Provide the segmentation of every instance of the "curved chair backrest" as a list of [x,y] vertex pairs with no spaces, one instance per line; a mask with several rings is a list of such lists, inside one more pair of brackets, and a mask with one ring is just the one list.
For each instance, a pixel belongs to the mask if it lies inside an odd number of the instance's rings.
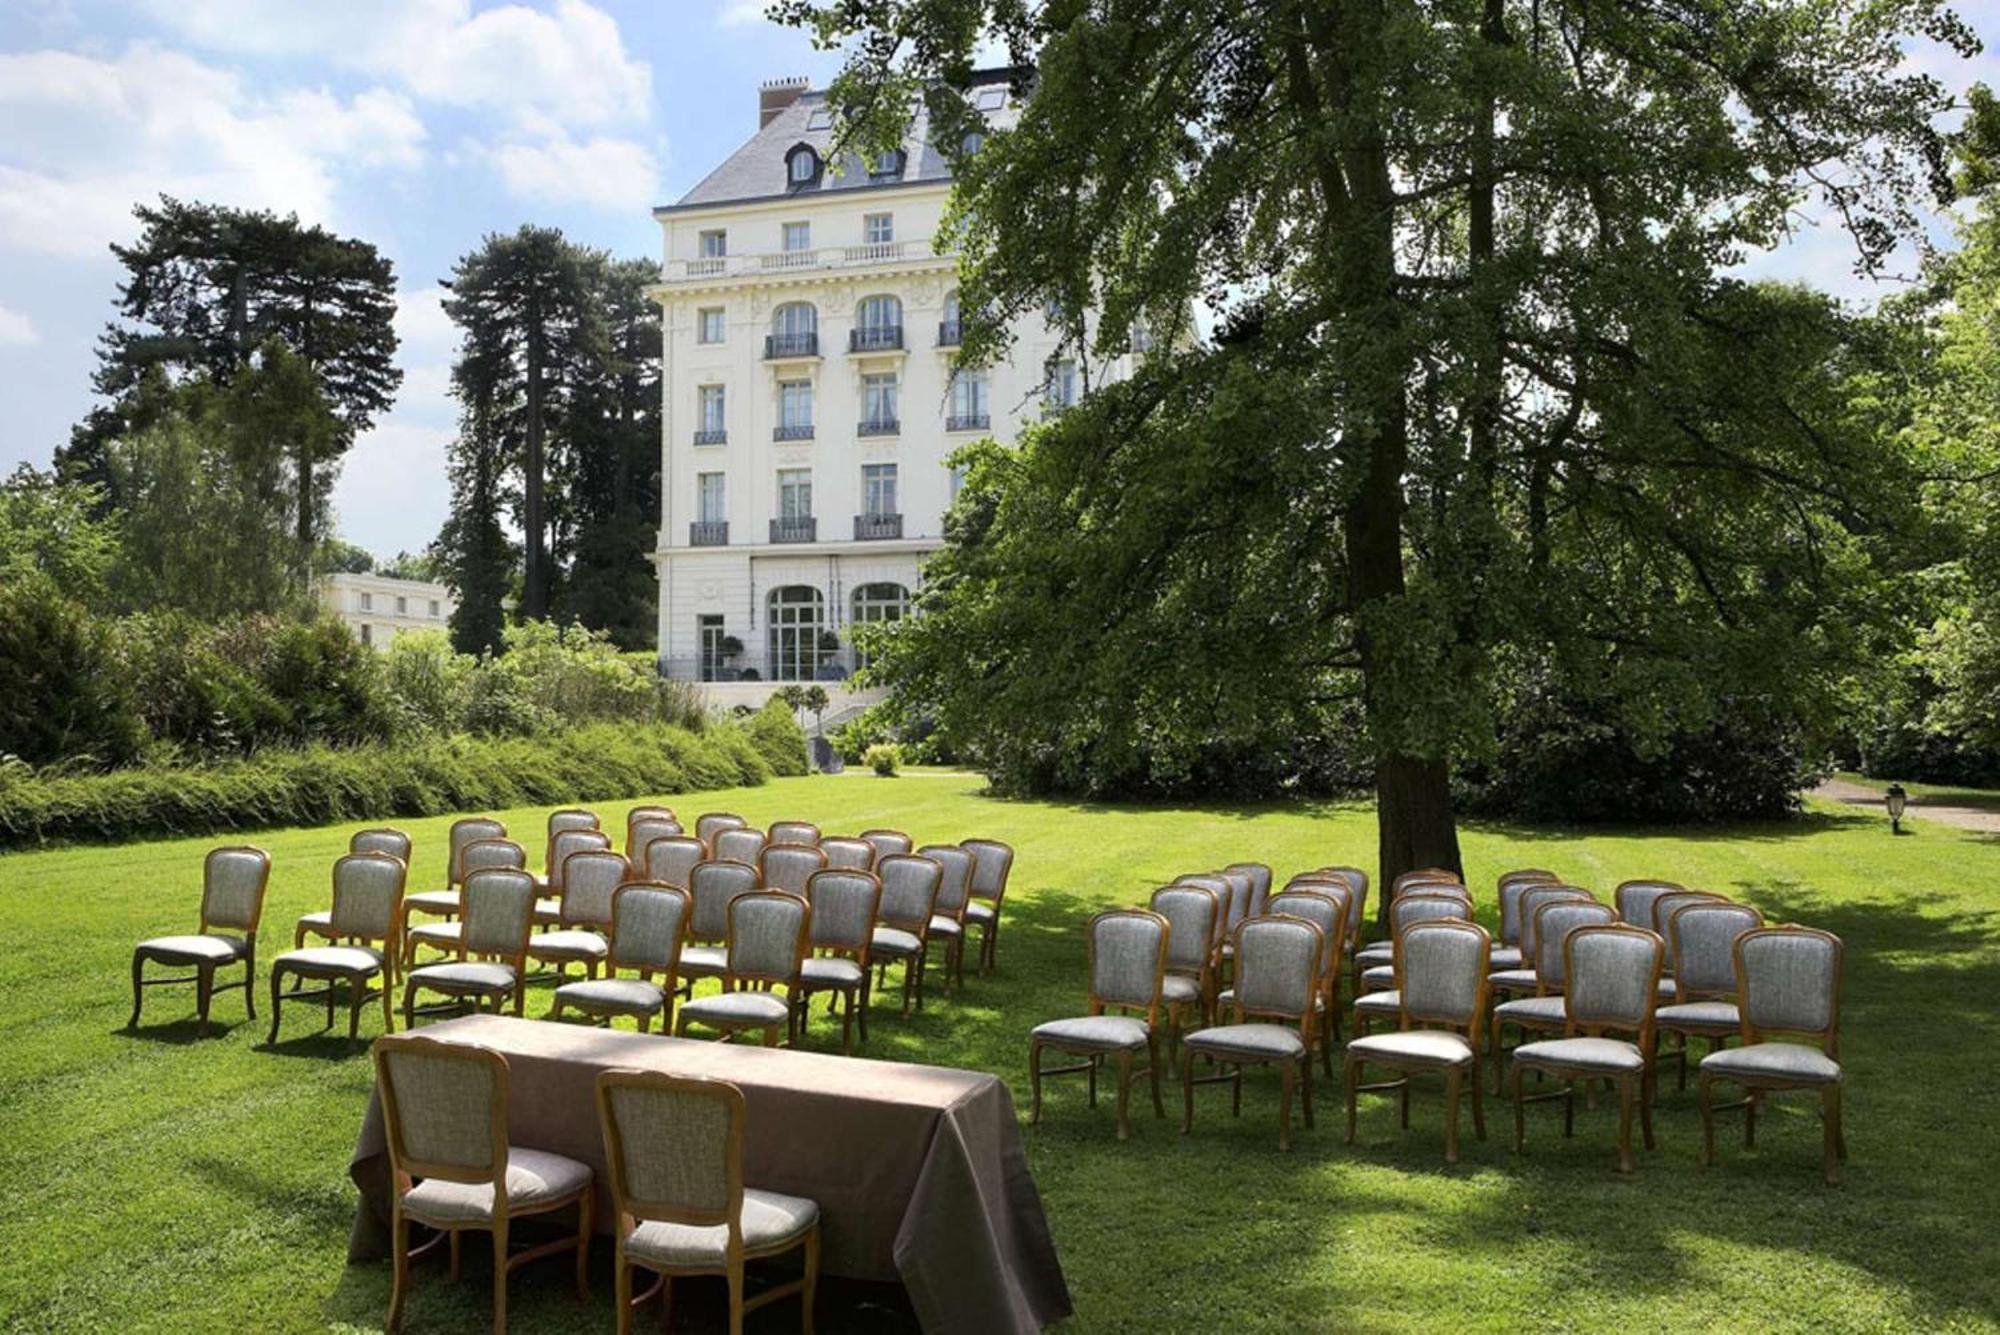
[[677,822],[678,818],[673,808],[658,804],[640,804],[628,809],[625,819],[628,830],[633,823],[643,819],[662,819]]
[[1447,893],[1430,893],[1428,886],[1423,890],[1408,890],[1390,904],[1390,926],[1392,937],[1416,922],[1442,920],[1471,921],[1473,916],[1469,900],[1459,895]]
[[1214,891],[1200,886],[1178,884],[1157,888],[1150,897],[1149,908],[1168,924],[1167,969],[1179,973],[1203,974],[1212,962],[1219,903]]
[[1566,1033],[1593,1034],[1609,1030],[1636,1034],[1642,1051],[1649,1050],[1663,950],[1660,938],[1649,930],[1620,922],[1577,927],[1565,935],[1564,965],[1568,983],[1565,994]]
[[999,840],[974,838],[961,841],[960,846],[973,856],[973,865],[970,890],[970,897],[999,904],[1004,898],[1015,854],[1011,846]]
[[[1651,904],[1651,921],[1637,925],[1646,926],[1666,939],[1666,928],[1674,913],[1690,904],[1728,902],[1724,897],[1709,892],[1696,890],[1679,890],[1657,897]],[[1672,971],[1677,969],[1677,961],[1669,940],[1663,964],[1664,969]]]
[[379,852],[398,858],[407,866],[411,859],[413,845],[410,836],[401,830],[390,827],[376,827],[355,832],[350,839],[349,853]]
[[1323,953],[1319,963],[1319,973],[1322,979],[1330,977],[1339,966],[1341,941],[1346,918],[1346,890],[1340,886],[1332,893],[1303,889],[1288,889],[1269,898],[1265,916],[1295,917],[1312,923],[1320,933]]
[[1228,882],[1230,889],[1230,899],[1228,904],[1226,929],[1232,941],[1236,928],[1251,915],[1251,901],[1254,889],[1254,880],[1247,871],[1219,868],[1209,873]]
[[1496,890],[1502,890],[1510,884],[1560,884],[1562,879],[1549,869],[1537,868],[1517,868],[1501,873],[1496,880]]
[[882,925],[922,934],[928,928],[942,881],[944,867],[932,858],[903,853],[884,856],[877,861],[875,873],[883,886],[878,915]]
[[763,831],[748,827],[731,827],[719,830],[709,842],[712,858],[742,862],[754,867],[758,865],[767,842]]
[[717,1078],[632,1070],[607,1070],[597,1077],[596,1098],[614,1211],[635,1221],[658,1221],[708,1230],[723,1229],[725,1255],[742,1254],[744,1096],[735,1086]]
[[365,940],[388,941],[401,919],[401,905],[406,883],[406,866],[400,858],[381,852],[350,853],[336,860],[332,874],[333,896],[330,931],[336,939],[359,938]]
[[504,1194],[508,1152],[507,1135],[508,1067],[504,1056],[490,1049],[464,1043],[445,1043],[422,1035],[397,1034],[381,1037],[372,1048],[391,1164],[399,1174],[467,1183],[493,1183]]
[[552,811],[547,819],[546,836],[551,842],[558,833],[566,830],[598,830],[601,824],[597,813],[581,808],[563,808]]
[[494,956],[514,963],[518,971],[528,943],[536,898],[534,878],[522,868],[485,867],[471,871],[465,879],[461,942],[469,955]]
[[1350,891],[1348,906],[1348,918],[1343,934],[1343,943],[1351,946],[1362,928],[1370,881],[1366,872],[1357,867],[1338,865],[1320,868],[1293,878],[1293,883],[1329,879],[1336,879],[1346,884]]
[[613,967],[640,969],[643,975],[658,972],[671,976],[677,969],[692,902],[685,888],[653,882],[633,881],[618,887],[612,899],[610,956]]
[[1837,1057],[1841,970],[1845,947],[1839,937],[1819,929],[1789,925],[1754,929],[1739,936],[1734,945],[1743,1041],[1747,1044],[1759,1042],[1769,1033],[1816,1038],[1830,1056]]
[[1485,1006],[1490,940],[1487,931],[1473,923],[1449,919],[1430,919],[1411,924],[1395,937],[1395,979],[1399,993],[1401,1025],[1404,1029],[1440,1025],[1466,1029],[1477,1043],[1477,1029]]
[[1274,874],[1268,865],[1256,862],[1239,862],[1231,865],[1223,870],[1232,873],[1240,873],[1248,876],[1251,882],[1248,903],[1248,916],[1264,916],[1264,907],[1271,894]]
[[1654,925],[1654,906],[1661,897],[1683,891],[1685,887],[1675,882],[1651,879],[1632,879],[1621,882],[1614,891],[1613,900],[1622,921],[1630,925],[1652,929]]
[[647,879],[687,889],[693,868],[707,857],[706,849],[698,839],[685,835],[673,835],[654,839],[644,848],[643,867]]
[[1237,927],[1234,939],[1235,969],[1234,1004],[1238,1024],[1258,1016],[1297,1020],[1309,1035],[1329,953],[1327,936],[1315,922],[1291,912],[1247,919]]
[[1666,935],[1675,964],[1676,999],[1681,1002],[1735,997],[1734,942],[1739,935],[1764,925],[1762,914],[1749,906],[1718,900],[1682,904],[1671,914]]
[[712,848],[715,836],[726,829],[746,827],[748,823],[744,818],[733,813],[719,812],[711,812],[700,815],[696,820],[695,834]]
[[473,843],[507,839],[507,829],[503,822],[488,817],[467,817],[455,821],[448,832],[449,883],[454,886],[462,885],[466,869],[464,853]]
[[1527,888],[1519,901],[1520,929],[1519,947],[1525,960],[1532,964],[1536,957],[1535,916],[1542,904],[1571,900],[1587,900],[1595,902],[1595,897],[1585,890],[1576,887],[1564,886],[1537,885]]
[[686,832],[679,822],[669,817],[652,816],[630,822],[627,827],[626,852],[628,857],[636,861],[642,859],[653,841],[664,838],[684,836]]
[[813,948],[839,951],[860,959],[864,966],[879,912],[882,889],[880,881],[870,872],[850,869],[826,869],[815,872],[807,883],[806,898],[812,909],[810,944]]
[[614,898],[619,888],[633,879],[633,869],[625,856],[608,847],[579,850],[568,855],[562,865],[562,883],[564,891],[560,907],[563,925],[611,926]]
[[960,846],[933,844],[917,849],[918,855],[930,858],[940,864],[942,874],[934,913],[962,920],[969,897],[973,862],[972,856]]
[[688,931],[691,939],[698,942],[720,942],[728,936],[729,908],[734,899],[758,890],[757,870],[745,864],[721,860],[710,860],[697,864],[690,873],[689,888],[692,902]]
[[1554,995],[1564,991],[1566,978],[1566,939],[1571,932],[1585,926],[1600,926],[1619,922],[1614,908],[1591,900],[1556,900],[1541,904],[1536,910],[1533,933],[1536,946],[1534,965],[1538,992],[1542,995]]
[[759,864],[762,882],[766,888],[782,890],[805,898],[810,877],[826,867],[825,854],[816,846],[782,844],[767,846],[762,852]]
[[1534,871],[1508,873],[1501,877],[1497,892],[1500,920],[1501,941],[1503,945],[1516,946],[1520,944],[1523,930],[1522,901],[1528,890],[1540,887],[1554,887],[1560,884],[1550,873]]
[[569,857],[578,852],[611,850],[611,838],[598,829],[572,829],[561,830],[550,840],[546,877],[549,890],[559,894],[563,891],[565,868]]
[[216,847],[206,854],[203,869],[203,889],[200,912],[201,932],[206,933],[219,928],[254,937],[260,920],[271,868],[271,858],[263,850],[246,845]]
[[862,831],[859,837],[875,847],[878,859],[893,854],[908,854],[913,851],[914,842],[910,835],[901,831],[884,828]]
[[734,983],[790,984],[796,981],[809,939],[811,909],[803,898],[780,891],[758,891],[736,897],[729,904],[728,975]]
[[1391,902],[1419,883],[1432,884],[1462,885],[1462,876],[1450,869],[1434,866],[1409,870],[1399,874],[1392,881],[1390,894]]
[[474,872],[494,869],[523,870],[526,866],[526,852],[520,845],[505,839],[487,839],[468,844],[460,853],[460,885],[464,884]]
[[1090,980],[1090,1014],[1100,1014],[1106,1006],[1145,1012],[1147,1024],[1156,1022],[1171,930],[1166,920],[1158,914],[1140,909],[1116,909],[1100,912],[1090,920],[1086,934],[1088,975]]
[[1189,886],[1209,890],[1216,898],[1217,906],[1213,950],[1219,952],[1223,942],[1230,939],[1229,907],[1233,891],[1229,881],[1219,875],[1201,874],[1190,874],[1176,878],[1175,885]]
[[789,820],[773,822],[768,829],[767,842],[769,846],[790,845],[818,846],[821,841],[821,830],[816,824],[804,821]]
[[877,858],[875,846],[866,841],[853,837],[835,836],[822,838],[819,844],[820,851],[826,855],[828,869],[873,871]]

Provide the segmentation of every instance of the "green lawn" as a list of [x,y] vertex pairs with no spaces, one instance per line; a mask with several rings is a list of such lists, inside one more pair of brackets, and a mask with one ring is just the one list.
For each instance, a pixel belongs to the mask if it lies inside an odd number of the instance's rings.
[[[1308,1329],[1994,1329],[2000,1320],[1994,1175],[2000,1168],[2000,845],[1920,821],[1892,840],[1877,817],[1827,807],[1796,823],[1699,832],[1561,832],[1481,825],[1465,831],[1468,874],[1489,913],[1493,877],[1511,865],[1545,865],[1606,892],[1625,876],[1666,875],[1838,933],[1848,942],[1844,1038],[1850,1159],[1841,1189],[1820,1184],[1818,1126],[1808,1101],[1787,1102],[1765,1119],[1754,1154],[1726,1133],[1723,1163],[1703,1171],[1693,1094],[1664,1089],[1658,1147],[1629,1179],[1614,1173],[1615,1109],[1601,1101],[1565,1144],[1555,1104],[1532,1108],[1526,1156],[1507,1148],[1508,1113],[1489,1104],[1490,1141],[1466,1139],[1463,1165],[1443,1167],[1438,1100],[1420,1090],[1405,1135],[1387,1098],[1364,1103],[1359,1145],[1342,1145],[1337,1082],[1321,1085],[1320,1122],[1285,1156],[1275,1148],[1276,1077],[1253,1078],[1237,1123],[1221,1088],[1203,1090],[1193,1137],[1139,1114],[1131,1143],[1116,1143],[1109,1104],[1090,1112],[1075,1081],[1056,1084],[1040,1127],[1023,1129],[1083,1330]],[[0,1174],[0,1326],[17,1330],[378,1328],[386,1309],[387,1266],[343,1263],[355,1197],[345,1173],[371,1078],[363,1052],[315,1036],[308,1006],[273,1052],[233,992],[217,1001],[226,1036],[193,1041],[190,990],[153,991],[147,1028],[127,1036],[129,948],[139,937],[193,928],[204,839],[0,856]],[[761,788],[672,799],[682,810],[737,809],[755,822],[799,815],[837,832],[894,823],[923,840],[999,836],[1019,850],[998,972],[906,1023],[884,1010],[869,1055],[993,1070],[1026,1109],[1025,1035],[1034,1022],[1078,1011],[1084,990],[1081,924],[1097,906],[1134,903],[1178,871],[1254,857],[1278,869],[1372,860],[1374,818],[1362,805],[1142,808],[991,800],[968,774],[785,779]],[[276,863],[261,942],[266,961],[288,943],[293,917],[327,902],[328,869],[353,826],[256,835]],[[607,1247],[592,1309],[576,1307],[559,1261],[518,1272],[511,1306],[517,1330],[609,1330]],[[412,1330],[476,1330],[488,1320],[486,1269],[473,1260],[461,1286],[422,1269],[407,1318]],[[447,819],[403,822],[416,839],[415,887],[440,879]],[[822,1308],[822,1328],[879,1329],[887,1318],[844,1293]],[[540,811],[503,813],[539,857]],[[778,1303],[753,1328],[795,1330],[796,1306]],[[602,803],[606,825],[622,824],[623,803]]]

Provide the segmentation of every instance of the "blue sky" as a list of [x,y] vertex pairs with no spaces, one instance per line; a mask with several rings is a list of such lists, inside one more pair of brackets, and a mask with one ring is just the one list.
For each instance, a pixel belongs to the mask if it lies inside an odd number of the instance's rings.
[[[109,314],[119,271],[106,245],[132,236],[131,204],[162,194],[290,212],[373,242],[396,263],[405,386],[397,406],[350,454],[335,500],[342,534],[384,556],[427,544],[445,515],[444,450],[456,413],[445,391],[453,338],[436,302],[437,281],[482,235],[535,221],[621,255],[654,254],[659,240],[647,206],[675,198],[754,130],[757,84],[796,73],[823,84],[835,59],[761,18],[765,0],[533,0],[502,4],[449,0],[6,0],[0,19],[0,474],[22,459],[42,465],[88,405],[94,340]],[[1810,229],[1755,268],[1859,296],[1846,241],[1827,228]],[[1912,58],[1958,89],[1977,77],[2000,85],[2000,61],[1990,54],[1970,63],[1920,50]],[[2000,17],[1978,2],[1960,10],[1998,48]]]

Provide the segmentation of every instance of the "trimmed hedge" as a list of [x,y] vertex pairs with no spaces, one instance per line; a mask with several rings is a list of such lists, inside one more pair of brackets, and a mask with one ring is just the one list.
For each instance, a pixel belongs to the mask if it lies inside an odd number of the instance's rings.
[[[543,736],[484,738],[462,735],[391,744],[267,750],[249,758],[205,767],[135,768],[100,774],[37,774],[24,765],[0,766],[0,849],[51,842],[181,835],[545,805],[760,784],[772,776],[775,727],[762,720],[755,730],[718,720],[699,730],[594,724]],[[802,761],[783,772],[804,773]]]

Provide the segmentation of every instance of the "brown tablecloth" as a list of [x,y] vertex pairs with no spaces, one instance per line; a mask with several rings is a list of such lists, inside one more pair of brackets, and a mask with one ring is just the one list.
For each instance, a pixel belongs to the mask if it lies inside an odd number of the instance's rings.
[[[739,1085],[746,1098],[745,1183],[817,1201],[822,1217],[822,1272],[865,1280],[901,1280],[926,1330],[1034,1331],[1072,1312],[1068,1292],[1027,1163],[1007,1086],[991,1074],[606,1030],[481,1014],[427,1026],[426,1037],[479,1044],[504,1054],[510,1065],[510,1141],[587,1162],[608,1182],[594,1093],[596,1073],[616,1067],[718,1076]],[[387,1256],[390,1172],[378,1093],[371,1096],[349,1171],[362,1197],[350,1242],[350,1261]],[[609,1189],[598,1193],[599,1232],[612,1229]]]

